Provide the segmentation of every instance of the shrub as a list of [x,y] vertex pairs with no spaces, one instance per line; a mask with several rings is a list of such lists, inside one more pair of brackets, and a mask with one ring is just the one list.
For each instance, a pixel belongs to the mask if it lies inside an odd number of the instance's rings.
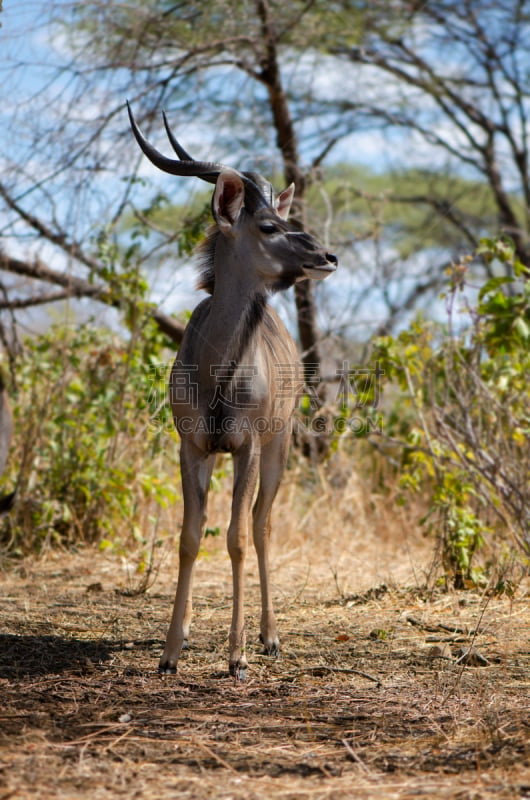
[[[373,354],[385,371],[387,385],[400,386],[399,413],[394,407],[386,419],[385,432],[389,441],[401,448],[401,485],[405,491],[430,493],[430,510],[422,522],[439,536],[446,578],[459,588],[482,579],[484,572],[474,568],[474,556],[485,544],[502,544],[506,553],[515,548],[526,565],[530,555],[530,285],[508,239],[484,240],[477,254],[491,262],[498,260],[512,267],[512,277],[495,277],[487,281],[476,293],[476,302],[471,306],[465,292],[470,258],[452,268],[447,295],[448,325],[443,329],[432,322],[418,321],[396,337],[380,338]],[[502,588],[502,570],[497,560],[495,572]],[[398,419],[407,419],[405,430],[397,431]]]
[[175,501],[177,488],[176,447],[171,445],[172,428],[165,400],[164,340],[147,321],[140,337],[133,333],[127,343],[115,334],[88,324],[74,329],[54,326],[46,334],[27,339],[16,368],[17,385],[13,402],[15,417],[15,444],[9,460],[10,472],[4,475],[2,483],[17,483],[17,499],[13,512],[1,520],[0,539],[5,552],[18,553],[39,550],[47,543],[70,544],[98,540],[114,543],[131,535],[139,537],[149,509],[162,507]]

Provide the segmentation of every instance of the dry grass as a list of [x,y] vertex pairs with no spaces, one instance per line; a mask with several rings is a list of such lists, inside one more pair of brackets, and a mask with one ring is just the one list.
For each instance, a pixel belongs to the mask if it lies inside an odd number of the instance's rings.
[[[248,559],[248,602],[249,680],[240,686],[227,676],[227,634],[230,602],[230,570],[223,539],[206,538],[196,577],[196,612],[190,649],[182,660],[177,678],[155,673],[171,606],[176,564],[174,557],[161,558],[157,578],[146,596],[126,594],[140,579],[134,575],[135,560],[89,550],[74,554],[50,552],[39,560],[29,559],[3,576],[0,646],[0,798],[208,798],[274,798],[318,800],[325,798],[530,798],[529,587],[522,586],[513,600],[468,594],[427,593],[421,588],[430,565],[432,544],[421,537],[410,519],[382,497],[367,494],[357,473],[341,473],[315,484],[298,472],[283,485],[275,511],[274,584],[283,651],[279,661],[260,656],[258,642],[258,579],[254,554]],[[229,494],[224,490],[211,496],[210,524],[225,526]],[[458,648],[474,645],[489,663],[481,667],[456,661]],[[431,647],[449,647],[448,658],[437,658]]]

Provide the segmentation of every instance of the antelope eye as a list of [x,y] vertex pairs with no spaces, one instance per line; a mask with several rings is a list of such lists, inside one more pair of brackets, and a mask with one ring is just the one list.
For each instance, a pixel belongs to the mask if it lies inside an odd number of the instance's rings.
[[277,227],[274,223],[270,222],[264,222],[259,226],[261,231],[266,234],[272,234],[276,232],[277,232],[278,228]]

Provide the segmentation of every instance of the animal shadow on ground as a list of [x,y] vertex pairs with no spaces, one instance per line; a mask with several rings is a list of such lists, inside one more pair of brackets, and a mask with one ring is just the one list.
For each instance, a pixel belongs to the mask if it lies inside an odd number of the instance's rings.
[[107,662],[111,659],[114,653],[123,649],[124,643],[113,640],[90,641],[53,635],[21,635],[0,633],[0,679],[16,679],[24,677],[38,677],[66,672],[70,673],[84,671],[95,664]]

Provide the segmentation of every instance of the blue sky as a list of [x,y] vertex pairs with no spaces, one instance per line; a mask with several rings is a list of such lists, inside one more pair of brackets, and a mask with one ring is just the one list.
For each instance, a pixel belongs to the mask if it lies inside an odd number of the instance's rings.
[[[5,0],[0,33],[0,125],[6,147],[1,149],[27,168],[28,180],[24,202],[36,213],[42,211],[43,196],[36,191],[32,182],[36,173],[44,180],[57,171],[57,161],[46,162],[49,150],[30,150],[29,129],[38,126],[45,130],[61,121],[61,110],[67,106],[74,87],[69,78],[60,74],[60,67],[69,61],[69,53],[58,35],[51,41],[47,24],[48,5],[34,0]],[[138,152],[132,140],[127,154],[116,164],[112,150],[118,136],[127,141],[128,123],[124,110],[120,109],[110,125],[99,151],[101,170],[73,196],[69,189],[72,173],[67,166],[49,184],[56,211],[73,237],[95,234],[103,221],[111,216],[123,190],[123,177],[140,158],[140,177],[156,184],[175,201],[185,202],[190,192],[203,190],[204,185],[161,175]],[[183,145],[196,157],[218,160],[243,168],[261,168],[268,175],[280,168],[279,157],[265,158],[244,136],[231,142],[219,136],[234,103],[243,98],[252,106],[254,93],[262,90],[238,72],[237,79],[219,71],[206,87],[209,92],[214,85],[225,106],[214,124],[197,113],[195,121],[187,121],[181,131],[177,112],[169,115]],[[325,164],[353,160],[378,171],[385,171],[397,165],[435,165],[432,149],[414,135],[373,128],[359,130],[344,139],[329,154]],[[383,84],[372,68],[342,65],[340,71],[333,60],[320,54],[307,53],[291,60],[286,68],[286,80],[296,86],[309,80],[315,96],[351,97],[376,93],[379,99],[397,90],[390,80]],[[357,246],[356,252],[341,253],[343,267],[334,280],[320,287],[323,327],[349,325],[361,331],[378,316],[379,305],[376,293],[370,296],[369,307],[361,308],[357,322],[349,321],[349,310],[357,303],[371,277],[368,272],[373,253],[369,244]],[[81,107],[76,107],[75,115],[86,122],[86,126],[61,127],[57,137],[58,149],[79,129],[78,140],[72,138],[72,146],[81,146],[90,139],[93,124],[110,107],[117,107],[122,76],[118,74],[111,79],[104,76],[97,90],[87,95]],[[186,260],[181,270],[165,265],[158,274],[149,275],[155,301],[164,302],[168,312],[193,306],[198,298],[193,289],[195,277],[190,261]],[[301,150],[307,164],[315,154],[314,135],[318,126],[328,122],[309,117],[299,121],[299,130],[308,135]],[[168,152],[161,119],[149,135],[156,145]],[[62,257],[44,245],[39,253],[44,260],[53,257],[55,265]],[[31,251],[31,243],[14,239],[9,247]],[[269,142],[268,154],[274,153],[274,142]],[[13,64],[25,64],[14,73]],[[0,232],[14,233],[1,225]],[[422,264],[410,264],[412,272]]]

